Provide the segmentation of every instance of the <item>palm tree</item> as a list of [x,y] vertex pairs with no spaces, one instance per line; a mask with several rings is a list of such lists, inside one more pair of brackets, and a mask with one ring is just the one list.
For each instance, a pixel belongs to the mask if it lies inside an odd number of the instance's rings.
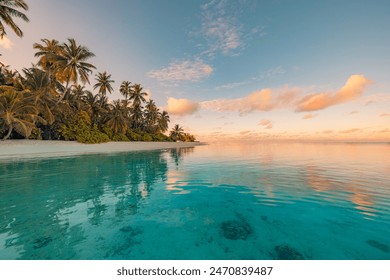
[[146,99],[147,93],[143,91],[143,89],[140,84],[135,84],[133,87],[133,91],[132,89],[130,97],[129,99],[133,101],[133,104],[140,105],[142,105],[140,104],[146,101]]
[[182,139],[184,134],[184,131],[182,127],[180,127],[177,123],[173,128],[170,133],[170,137],[174,140],[177,141]]
[[122,133],[126,132],[128,128],[127,109],[120,100],[115,100],[111,106],[111,110],[108,112],[106,124],[110,127],[114,134]]
[[85,62],[89,59],[95,56],[89,49],[83,46],[77,44],[74,39],[68,39],[68,43],[62,44],[59,50],[59,54],[60,55],[56,56],[55,67],[56,71],[58,71],[56,75],[57,79],[65,84],[64,92],[65,94],[69,91],[70,83],[77,84],[79,80],[84,84],[87,83],[89,84],[89,74],[92,73],[92,69],[96,69],[95,65]]
[[60,59],[60,55],[59,55],[61,48],[61,47],[58,41],[53,39],[52,40],[46,39],[41,39],[42,43],[44,44],[36,43],[33,44],[33,48],[39,50],[35,53],[34,57],[39,57],[38,64],[43,70],[47,71],[50,75],[55,73],[56,62]]
[[135,103],[133,103],[130,109],[131,115],[132,128],[136,130],[137,131],[141,129],[143,125],[144,121],[143,116],[144,118],[141,104]]
[[104,114],[108,112],[109,109],[108,98],[103,96],[97,95],[93,95],[90,91],[86,91],[86,95],[83,99],[86,103],[88,107],[88,111],[90,115],[91,124],[91,128],[92,127],[96,124],[100,123],[102,118]]
[[159,114],[158,121],[158,130],[163,133],[167,131],[168,129],[168,125],[170,121],[170,118],[167,111],[164,110],[163,112]]
[[25,14],[16,9],[20,8],[26,11],[28,10],[28,6],[24,0],[0,0],[0,38],[1,40],[6,33],[4,24],[8,25],[15,33],[17,36],[22,37],[23,33],[22,31],[14,21],[12,17],[19,18],[27,22],[30,21]]
[[8,139],[14,130],[26,138],[30,135],[33,128],[38,117],[38,111],[36,106],[26,98],[25,92],[21,91],[17,91],[13,89],[7,88],[4,92],[0,94],[0,123],[2,130],[8,130],[7,134],[4,136],[3,140]]
[[127,81],[123,81],[121,85],[119,90],[120,92],[125,98],[127,100],[131,94],[132,90],[131,82]]
[[96,80],[97,82],[93,87],[93,89],[99,88],[99,94],[106,96],[107,91],[111,94],[113,90],[111,84],[114,83],[114,80],[111,80],[111,75],[104,71],[103,73],[99,72],[96,76]]
[[29,98],[36,106],[38,110],[39,114],[47,123],[51,125],[54,121],[54,110],[56,106],[57,96],[58,95],[48,73],[44,71],[37,68],[32,68],[28,69],[23,69],[25,77],[23,80],[23,85],[31,94]]
[[145,113],[146,128],[149,132],[154,133],[157,131],[157,125],[159,114],[159,110],[156,105],[154,101],[151,99],[150,99],[145,106],[145,110],[144,115]]

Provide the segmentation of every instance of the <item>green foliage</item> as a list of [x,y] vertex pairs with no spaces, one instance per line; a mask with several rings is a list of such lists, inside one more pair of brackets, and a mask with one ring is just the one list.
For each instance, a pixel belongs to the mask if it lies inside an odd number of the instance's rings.
[[142,141],[146,142],[150,142],[154,140],[153,139],[151,135],[147,133],[145,133],[142,137]]
[[127,129],[126,135],[130,141],[142,141],[142,136],[139,134],[129,129],[128,131]]
[[152,135],[153,141],[164,142],[172,142],[173,140],[169,137],[161,133],[157,133]]
[[29,137],[28,138],[28,139],[37,140],[42,140],[41,132],[39,128],[35,127],[32,130],[32,131]]
[[113,141],[124,142],[130,141],[128,137],[126,135],[122,134],[116,134],[112,139]]
[[66,140],[75,140],[81,143],[85,143],[90,144],[107,142],[111,139],[104,133],[100,132],[97,126],[95,125],[91,128],[89,124],[83,119],[79,119],[69,124],[62,126],[59,131],[62,136]]
[[107,126],[103,126],[102,130],[103,132],[104,133],[108,136],[110,140],[113,140],[114,136],[114,135],[111,129]]

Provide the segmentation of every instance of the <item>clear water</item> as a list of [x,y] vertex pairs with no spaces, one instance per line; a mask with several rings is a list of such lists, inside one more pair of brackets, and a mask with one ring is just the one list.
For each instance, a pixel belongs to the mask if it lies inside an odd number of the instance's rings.
[[257,144],[253,145],[221,144],[174,150],[140,152],[47,159],[0,161],[0,259],[318,259],[390,259],[390,145],[332,144],[291,144]]

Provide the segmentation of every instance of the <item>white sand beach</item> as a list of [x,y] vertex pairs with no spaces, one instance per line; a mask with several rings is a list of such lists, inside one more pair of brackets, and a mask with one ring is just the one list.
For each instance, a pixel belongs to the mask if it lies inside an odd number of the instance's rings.
[[97,144],[84,144],[73,141],[53,141],[31,140],[8,140],[4,141],[0,141],[0,160],[26,158],[49,157],[69,156],[85,154],[113,153],[120,152],[138,151],[145,150],[154,150],[176,148],[199,146],[205,144],[198,142],[112,142]]

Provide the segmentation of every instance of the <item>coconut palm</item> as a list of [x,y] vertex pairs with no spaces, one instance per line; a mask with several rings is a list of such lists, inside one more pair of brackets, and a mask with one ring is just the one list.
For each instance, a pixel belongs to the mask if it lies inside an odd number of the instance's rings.
[[100,96],[98,95],[94,95],[89,91],[87,91],[85,97],[83,98],[86,103],[88,107],[89,115],[90,113],[91,126],[92,126],[98,123],[101,115],[105,113],[106,111],[102,106],[102,101]]
[[38,50],[35,54],[34,56],[39,58],[38,63],[39,66],[50,74],[54,74],[56,70],[55,67],[56,67],[56,63],[60,58],[60,56],[61,46],[57,40],[42,39],[41,38],[42,44],[38,43],[33,43],[33,48]]
[[0,124],[1,130],[5,131],[6,129],[7,133],[2,140],[8,139],[14,130],[18,133],[27,138],[30,134],[35,125],[35,121],[37,120],[38,116],[38,112],[37,108],[34,103],[33,103],[26,98],[26,93],[22,91],[17,91],[13,89],[8,88],[4,92],[0,94]]
[[170,136],[173,140],[178,141],[176,140],[181,140],[183,138],[184,132],[183,128],[181,127],[177,124],[173,127],[173,128],[170,133]]
[[131,94],[132,89],[131,82],[127,81],[123,81],[121,85],[119,90],[120,92],[125,98],[127,100]]
[[61,82],[65,84],[64,93],[65,95],[69,90],[71,85],[77,84],[80,80],[82,84],[89,83],[89,74],[97,67],[85,61],[95,56],[88,48],[77,44],[74,39],[68,39],[68,43],[64,43],[62,44],[58,54],[55,58],[56,60],[54,61],[56,72],[56,78]]
[[135,103],[133,103],[130,109],[131,119],[132,124],[132,128],[138,131],[139,130],[143,128],[144,120],[144,118],[141,104]]
[[107,91],[111,94],[113,90],[111,84],[114,83],[114,80],[111,80],[111,75],[104,71],[105,72],[100,72],[96,75],[96,79],[97,83],[93,86],[93,90],[94,89],[98,88],[99,90],[98,91],[100,95],[106,96]]
[[56,106],[57,96],[58,95],[48,73],[44,71],[37,68],[32,68],[28,69],[23,69],[24,76],[23,81],[23,85],[30,93],[30,98],[37,108],[40,116],[50,125],[54,122],[54,111]]
[[144,115],[145,113],[146,128],[149,132],[154,133],[157,131],[157,124],[159,116],[159,110],[156,105],[154,101],[151,99],[150,99],[145,106],[145,110]]
[[110,110],[107,115],[107,118],[106,125],[108,125],[115,134],[121,133],[125,133],[127,131],[129,122],[128,121],[127,117],[128,113],[127,114],[127,109],[120,100],[115,100],[111,106]]
[[148,95],[147,93],[143,91],[143,89],[140,84],[136,84],[134,85],[129,98],[133,103],[137,105],[140,105],[147,100],[146,99],[145,97]]
[[23,33],[19,26],[15,23],[13,18],[19,18],[27,22],[30,21],[25,14],[19,10],[19,8],[27,12],[28,6],[24,0],[0,0],[0,39],[7,34],[5,30],[5,25],[7,25],[14,31],[17,36],[22,37]]
[[158,121],[158,130],[163,133],[167,131],[168,130],[168,126],[170,121],[170,118],[167,111],[164,110],[163,112],[159,114]]

